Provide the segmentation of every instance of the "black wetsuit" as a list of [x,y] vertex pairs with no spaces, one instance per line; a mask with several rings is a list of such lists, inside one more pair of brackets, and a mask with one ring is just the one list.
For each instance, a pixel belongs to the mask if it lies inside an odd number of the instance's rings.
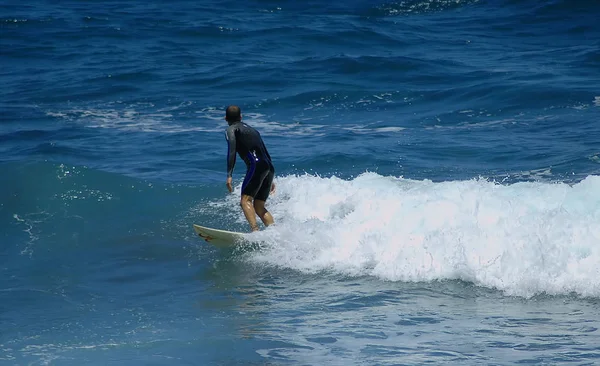
[[242,186],[242,194],[248,195],[259,200],[266,201],[269,195],[275,171],[270,156],[258,131],[242,122],[235,122],[228,127],[226,131],[226,137],[228,144],[227,169],[228,178],[232,176],[236,160],[236,151],[246,164],[247,168],[246,176]]

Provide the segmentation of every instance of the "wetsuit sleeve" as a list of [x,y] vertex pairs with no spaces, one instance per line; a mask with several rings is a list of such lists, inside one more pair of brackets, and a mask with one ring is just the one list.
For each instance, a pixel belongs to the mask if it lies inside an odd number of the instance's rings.
[[236,158],[236,143],[235,128],[229,127],[226,131],[226,139],[228,144],[227,163],[227,177],[231,177],[235,166]]

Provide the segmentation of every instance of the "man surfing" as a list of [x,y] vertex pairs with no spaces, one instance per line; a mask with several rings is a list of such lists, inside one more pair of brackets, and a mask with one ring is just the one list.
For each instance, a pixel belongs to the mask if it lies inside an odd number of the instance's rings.
[[242,122],[241,109],[237,106],[227,106],[225,119],[229,126],[226,131],[226,139],[228,144],[227,167],[227,179],[226,184],[229,191],[233,193],[232,176],[236,160],[236,152],[245,163],[247,167],[246,175],[242,185],[240,204],[252,231],[259,231],[256,219],[257,214],[266,227],[274,223],[273,217],[264,206],[270,193],[274,192],[275,186],[273,179],[275,170],[270,156],[258,131]]

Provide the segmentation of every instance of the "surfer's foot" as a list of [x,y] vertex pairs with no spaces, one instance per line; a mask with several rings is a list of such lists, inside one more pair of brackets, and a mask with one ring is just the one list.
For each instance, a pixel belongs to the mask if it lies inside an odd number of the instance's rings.
[[257,225],[251,225],[251,230],[252,232],[259,231],[259,226]]

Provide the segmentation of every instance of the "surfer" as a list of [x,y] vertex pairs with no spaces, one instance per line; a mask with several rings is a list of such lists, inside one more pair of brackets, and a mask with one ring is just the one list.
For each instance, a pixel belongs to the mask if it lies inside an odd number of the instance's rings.
[[274,223],[272,216],[264,206],[270,193],[274,192],[275,186],[273,179],[275,170],[270,156],[258,131],[242,122],[241,109],[237,106],[227,106],[225,118],[229,126],[226,131],[226,139],[228,144],[227,167],[227,179],[226,184],[229,192],[233,192],[232,181],[232,176],[236,160],[236,152],[245,163],[247,167],[246,175],[242,185],[240,204],[245,216],[249,223],[252,231],[259,230],[256,220],[256,215],[258,215],[266,227]]

